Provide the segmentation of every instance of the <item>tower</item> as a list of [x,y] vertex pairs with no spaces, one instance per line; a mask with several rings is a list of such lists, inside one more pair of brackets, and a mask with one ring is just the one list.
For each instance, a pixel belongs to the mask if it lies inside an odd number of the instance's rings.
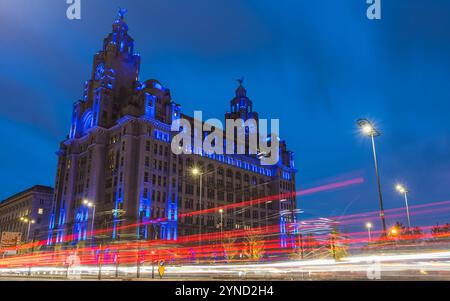
[[230,111],[225,114],[225,119],[242,119],[245,121],[252,118],[258,121],[258,113],[253,110],[253,106],[252,102],[247,95],[247,91],[243,85],[244,78],[242,78],[237,80],[239,85],[235,91],[235,96],[230,102]]
[[[105,235],[114,239],[119,237],[120,233],[140,238],[145,237],[172,238],[176,237],[176,216],[176,192],[166,186],[154,195],[170,196],[170,201],[166,200],[155,206],[151,194],[156,183],[149,181],[150,169],[162,166],[167,170],[168,160],[164,164],[156,159],[157,155],[168,152],[170,137],[170,124],[174,118],[179,118],[181,107],[171,100],[170,90],[164,87],[156,80],[139,81],[140,56],[134,52],[134,40],[128,33],[128,26],[124,18],[126,10],[120,9],[112,25],[112,31],[104,38],[101,50],[94,55],[90,78],[85,82],[83,96],[73,106],[72,121],[68,138],[61,143],[58,152],[58,166],[55,184],[54,204],[49,229],[48,244],[63,243],[68,236],[76,242],[89,240],[92,236],[91,229],[101,228],[108,229]],[[155,211],[162,212],[168,217],[166,222],[158,224],[157,235],[150,232],[152,225],[141,226],[119,231],[121,226],[146,222]],[[95,205],[95,218],[93,210],[83,205],[85,200]],[[150,151],[155,150],[154,159],[150,159]],[[169,182],[167,175],[163,181]]]
[[77,138],[83,136],[91,127],[98,126],[106,128],[110,127],[121,117],[127,113],[138,113],[128,109],[133,100],[133,95],[138,79],[140,63],[140,56],[134,52],[134,40],[128,34],[128,26],[123,18],[126,11],[120,9],[118,17],[114,21],[112,25],[112,32],[104,39],[102,49],[94,55],[91,76],[85,84],[82,100],[75,103],[74,105],[70,138]]

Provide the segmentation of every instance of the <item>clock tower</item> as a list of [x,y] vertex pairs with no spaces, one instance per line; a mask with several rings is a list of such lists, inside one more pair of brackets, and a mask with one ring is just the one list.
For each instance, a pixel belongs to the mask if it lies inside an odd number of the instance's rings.
[[127,10],[120,9],[117,17],[112,25],[112,32],[103,40],[103,48],[94,55],[91,77],[85,84],[83,96],[83,100],[74,104],[72,127],[70,137],[75,138],[84,135],[89,128],[96,126],[107,128],[115,124],[120,118],[128,113],[126,109],[129,103],[133,101],[133,95],[137,85],[140,65],[140,56],[134,52],[134,39],[128,35],[128,26],[123,18]]

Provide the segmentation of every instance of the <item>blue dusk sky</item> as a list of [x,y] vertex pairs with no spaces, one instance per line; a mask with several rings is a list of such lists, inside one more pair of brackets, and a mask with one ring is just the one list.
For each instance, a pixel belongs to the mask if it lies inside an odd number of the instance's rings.
[[[182,105],[184,113],[191,115],[194,110],[203,110],[205,118],[222,118],[237,87],[236,79],[243,76],[248,93],[261,118],[280,118],[281,135],[295,153],[296,165],[298,169],[297,186],[301,189],[357,177],[366,179],[363,184],[334,191],[319,193],[298,199],[300,207],[305,210],[305,216],[328,216],[378,210],[378,204],[370,140],[359,135],[355,122],[359,117],[371,118],[383,133],[377,140],[382,185],[386,209],[404,206],[403,199],[394,190],[395,182],[401,181],[410,187],[410,205],[450,200],[450,0],[408,0],[382,1],[382,21],[367,20],[365,0],[322,0],[272,1],[250,0],[82,0],[82,20],[66,19],[66,0],[2,0],[0,24],[0,89],[1,93],[0,132],[2,143],[0,150],[0,200],[35,184],[53,185],[54,181],[58,146],[68,133],[73,102],[81,97],[83,84],[90,76],[93,55],[101,48],[103,39],[110,31],[118,7],[128,7],[126,19],[142,60],[140,80],[157,79],[171,90],[174,100]],[[449,213],[443,210],[440,214],[412,216],[413,223],[421,225],[450,221]]]

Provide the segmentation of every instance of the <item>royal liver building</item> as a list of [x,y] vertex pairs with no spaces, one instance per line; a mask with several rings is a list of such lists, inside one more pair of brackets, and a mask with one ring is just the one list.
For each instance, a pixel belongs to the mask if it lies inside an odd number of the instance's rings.
[[[219,211],[209,209],[296,191],[293,153],[287,150],[285,142],[280,140],[279,161],[276,165],[262,165],[257,155],[220,155],[199,153],[190,155],[174,155],[171,150],[171,139],[177,133],[171,132],[172,120],[182,117],[189,118],[181,113],[181,106],[172,100],[170,91],[156,80],[139,81],[140,56],[134,52],[134,41],[130,36],[122,13],[112,24],[112,32],[104,39],[102,49],[95,54],[90,79],[85,83],[82,99],[73,104],[72,121],[69,136],[60,145],[53,203],[53,212],[50,222],[48,240],[49,245],[70,243],[88,240],[103,241],[148,239],[176,240],[180,237],[201,233],[270,226],[277,229],[274,233],[280,237],[281,244],[290,237],[288,224],[295,221],[295,196],[273,199],[244,206],[229,206]],[[259,118],[241,81],[230,104],[230,112],[225,113],[227,118]],[[96,231],[94,237],[90,236],[92,226]],[[203,213],[189,215],[189,211]]]

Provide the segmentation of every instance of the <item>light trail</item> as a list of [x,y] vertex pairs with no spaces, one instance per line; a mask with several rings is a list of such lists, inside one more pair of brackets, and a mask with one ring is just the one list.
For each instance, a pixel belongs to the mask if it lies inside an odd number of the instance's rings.
[[[225,211],[231,209],[248,206],[252,206],[268,202],[296,196],[302,196],[346,187],[363,183],[364,179],[362,177],[319,186],[295,192],[283,194],[279,194],[267,197],[231,204],[208,209],[182,213],[178,213],[178,218],[189,216],[201,215],[203,214],[216,212],[221,209]],[[167,217],[163,218],[159,218],[143,222],[120,226],[116,228],[116,231],[123,230],[140,226],[167,221]],[[43,246],[47,244],[46,239],[38,242],[26,244],[20,247],[19,250]],[[112,232],[113,228],[107,228],[91,231],[87,231],[88,236],[108,233]],[[62,241],[66,243],[73,241],[77,236],[72,234],[70,235],[63,235]],[[55,239],[53,239],[53,244],[55,243]]]
[[[376,256],[359,256],[347,257],[338,262],[331,259],[301,260],[295,260],[271,263],[264,263],[200,265],[166,266],[165,278],[176,279],[181,277],[194,278],[200,275],[205,277],[228,276],[235,278],[269,277],[275,279],[282,279],[287,276],[303,279],[304,275],[323,273],[327,275],[332,273],[338,276],[342,274],[344,278],[349,273],[364,273],[359,276],[364,277],[373,267],[376,262],[380,270],[380,277],[390,273],[411,273],[415,271],[418,275],[436,271],[445,272],[448,277],[450,270],[450,251],[442,252],[419,252],[411,254],[388,254]],[[0,268],[0,276],[7,276],[31,273],[43,277],[57,276],[61,278],[81,276],[96,276],[100,272],[98,267],[82,265],[74,268],[34,267],[30,270],[29,268]],[[102,268],[103,277],[114,277],[115,273],[135,274],[138,266],[117,267],[105,264]],[[149,278],[152,271],[152,266],[147,265],[139,267],[142,276]]]
[[[235,262],[250,262],[254,260],[245,258],[233,259],[224,259],[224,248],[231,252],[239,252],[246,247],[246,243],[241,241],[230,243],[216,243],[223,237],[218,231],[199,235],[180,236],[176,241],[157,240],[147,241],[126,241],[115,244],[108,244],[101,247],[96,246],[48,252],[39,252],[35,254],[28,254],[0,259],[0,268],[14,268],[31,269],[52,266],[56,269],[67,266],[67,257],[76,251],[80,256],[82,265],[94,268],[100,264],[135,264],[142,257],[146,261],[156,258],[176,263],[187,263],[195,261],[199,263],[212,263],[227,262],[227,266]],[[262,237],[253,243],[264,245],[261,248],[266,256],[287,256],[292,254],[292,247],[299,246],[298,238],[288,240],[285,247],[280,247],[280,238],[272,239],[263,238],[270,235],[279,236],[279,224],[256,228],[224,231],[223,235],[228,239],[234,238],[243,239],[249,232]],[[400,235],[394,238],[384,238],[372,239],[369,243],[394,244],[401,243],[400,247],[407,248],[417,247],[419,242],[408,242],[415,240],[433,239],[440,236],[425,233],[416,235]],[[363,250],[365,245],[369,242],[366,231],[345,233],[345,238],[335,239],[335,244],[344,244],[347,250]],[[305,252],[320,250],[326,253],[330,243],[330,234],[312,235],[313,241],[303,241],[302,245]],[[359,179],[355,179],[309,189],[302,192],[305,194],[309,194],[359,183]],[[253,205],[266,202],[268,198],[263,198],[205,210],[189,212],[188,214],[203,214],[207,212],[215,212],[220,208],[248,206],[249,202]],[[369,212],[342,216],[339,224],[359,223],[361,221],[367,221],[367,216],[379,212]],[[429,214],[439,212],[448,211],[450,207],[414,210],[413,215]],[[410,207],[422,208],[448,205],[450,202],[427,203]],[[391,219],[404,215],[395,213],[405,209],[401,207],[385,210],[393,213],[386,216]],[[300,231],[314,229],[315,225],[304,225],[300,224]],[[445,227],[445,224],[440,226],[421,226],[422,230]],[[178,246],[182,244],[192,244],[200,241],[205,243],[199,246]],[[445,242],[433,242],[431,246],[445,246]],[[158,252],[157,256],[150,255],[151,250],[156,248]],[[38,243],[21,246],[29,248],[40,245]],[[297,224],[286,224],[289,229]],[[375,235],[381,233],[380,231],[371,231]],[[94,232],[106,231],[109,229],[101,229]],[[116,254],[120,254],[120,259],[115,259]],[[450,235],[444,233],[440,237],[446,237]],[[304,220],[303,222],[309,222],[316,220]],[[164,250],[158,249],[164,244]],[[276,199],[284,197],[276,195]],[[95,256],[100,251],[100,257]],[[366,216],[365,220],[359,217]],[[125,225],[129,227],[134,225]]]

